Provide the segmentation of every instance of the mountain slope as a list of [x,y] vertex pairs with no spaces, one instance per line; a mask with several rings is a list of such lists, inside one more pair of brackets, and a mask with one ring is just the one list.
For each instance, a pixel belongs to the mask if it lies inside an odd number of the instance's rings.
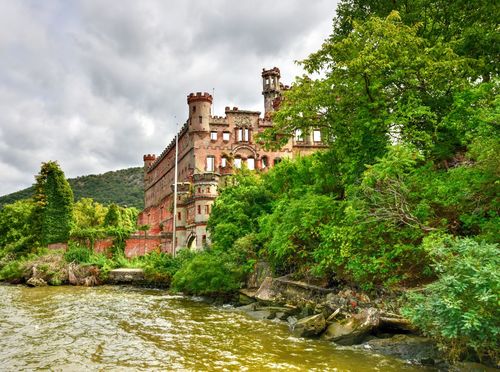
[[[103,174],[82,176],[76,178],[68,179],[73,191],[76,200],[86,197],[91,198],[98,202],[105,204],[115,203],[123,206],[134,207],[142,209],[144,205],[143,200],[143,167],[135,167],[120,170],[107,172]],[[33,193],[33,186],[25,189],[0,197],[0,209],[3,205],[12,203],[18,200],[31,197]]]

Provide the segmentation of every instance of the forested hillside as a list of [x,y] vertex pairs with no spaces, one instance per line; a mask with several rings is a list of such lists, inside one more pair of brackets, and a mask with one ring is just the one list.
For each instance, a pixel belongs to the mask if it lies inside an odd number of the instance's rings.
[[[76,202],[82,198],[91,198],[95,201],[104,204],[109,204],[114,203],[123,206],[135,207],[139,209],[143,209],[143,170],[140,166],[116,171],[107,172],[103,174],[82,176],[68,180],[72,188]],[[28,198],[33,195],[33,186],[25,189],[0,197],[0,207],[22,199]]]

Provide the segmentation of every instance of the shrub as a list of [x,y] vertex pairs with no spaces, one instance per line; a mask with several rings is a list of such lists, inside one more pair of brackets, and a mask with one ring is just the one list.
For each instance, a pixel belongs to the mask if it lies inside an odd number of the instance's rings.
[[408,305],[404,308],[403,313],[426,334],[436,339],[452,360],[474,355],[481,359],[488,356],[498,361],[499,357],[500,315],[499,299],[500,287],[500,252],[498,246],[494,244],[478,243],[470,239],[456,239],[449,238],[433,241],[430,245],[435,262],[434,266],[439,276],[437,281],[426,286],[423,293],[412,293],[408,295]]
[[230,259],[224,253],[211,251],[206,251],[194,255],[192,259],[186,260],[182,266],[175,274],[172,281],[172,287],[176,290],[181,291],[187,294],[206,295],[221,295],[233,293],[239,288],[242,277],[242,272],[234,267]]
[[68,250],[64,254],[64,259],[69,263],[74,262],[79,264],[84,263],[88,263],[93,253],[88,248],[74,243],[70,243]]
[[0,281],[11,281],[21,279],[23,276],[23,271],[24,273],[23,267],[20,261],[16,260],[9,262],[0,269]]

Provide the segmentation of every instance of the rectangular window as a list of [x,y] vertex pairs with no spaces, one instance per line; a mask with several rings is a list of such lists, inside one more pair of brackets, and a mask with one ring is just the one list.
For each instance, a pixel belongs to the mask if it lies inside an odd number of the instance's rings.
[[223,141],[229,141],[230,139],[230,133],[228,132],[223,132]]
[[207,156],[206,161],[206,171],[211,172],[215,171],[214,170],[215,159],[214,156]]
[[227,159],[224,157],[222,157],[221,160],[221,167],[223,168],[227,166]]
[[247,161],[247,166],[249,170],[255,170],[255,159],[253,158],[248,158]]
[[210,189],[209,185],[206,189],[206,192],[209,193],[210,193]]
[[199,123],[202,123],[202,116],[199,116]]
[[205,207],[205,214],[210,214],[210,207],[211,206],[207,205]]
[[235,158],[234,161],[234,166],[239,169],[240,167],[241,169],[241,165],[242,163],[241,158]]
[[301,142],[303,141],[302,130],[298,129],[296,129],[295,132],[295,141],[297,142]]
[[321,132],[318,130],[314,130],[313,133],[313,141],[316,142],[321,142]]
[[200,214],[201,214],[201,207],[199,204],[197,207],[197,213]]
[[238,142],[241,142],[243,138],[243,131],[240,127],[237,131],[237,138]]
[[216,141],[217,139],[217,132],[215,131],[211,131],[210,135],[210,139],[213,141]]
[[181,212],[178,212],[177,219],[180,220],[181,220]]
[[248,128],[244,128],[243,139],[243,140],[248,142],[249,140],[249,130]]

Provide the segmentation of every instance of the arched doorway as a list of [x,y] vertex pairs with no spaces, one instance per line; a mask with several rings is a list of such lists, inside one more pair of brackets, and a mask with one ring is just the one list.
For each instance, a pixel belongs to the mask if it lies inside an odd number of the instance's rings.
[[194,234],[193,234],[189,236],[187,240],[187,248],[192,251],[197,249],[196,239],[196,235]]

